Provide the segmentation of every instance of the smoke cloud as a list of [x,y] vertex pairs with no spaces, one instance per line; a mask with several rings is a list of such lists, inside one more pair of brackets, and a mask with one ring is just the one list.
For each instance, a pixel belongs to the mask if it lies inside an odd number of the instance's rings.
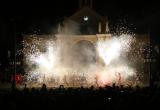
[[62,84],[66,86],[87,86],[87,87],[92,85],[97,86],[102,86],[109,85],[114,83],[118,85],[125,84],[133,84],[135,83],[134,79],[136,75],[136,69],[133,65],[135,64],[129,60],[129,54],[131,51],[132,46],[136,41],[135,36],[128,34],[122,34],[118,36],[113,36],[109,39],[99,40],[94,44],[92,42],[85,40],[81,40],[73,44],[72,40],[77,38],[84,35],[80,35],[79,29],[77,25],[72,22],[68,23],[69,27],[66,33],[66,27],[61,28],[62,31],[56,37],[36,37],[36,35],[28,36],[24,41],[24,46],[23,50],[25,57],[24,61],[25,63],[25,67],[27,83],[32,86],[37,86],[40,84],[45,83],[49,86],[58,86]]

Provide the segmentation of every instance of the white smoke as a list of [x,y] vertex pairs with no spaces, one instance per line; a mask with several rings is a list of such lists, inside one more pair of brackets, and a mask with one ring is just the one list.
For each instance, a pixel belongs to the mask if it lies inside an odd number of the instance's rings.
[[[104,65],[98,64],[96,62],[92,62],[91,58],[95,58],[95,53],[91,51],[88,45],[83,45],[82,48],[73,48],[73,45],[70,44],[67,39],[63,37],[59,37],[59,39],[55,41],[56,40],[47,39],[49,40],[40,39],[41,41],[38,40],[38,38],[33,40],[32,43],[26,41],[26,47],[30,45],[30,47],[26,53],[26,65],[27,65],[26,69],[28,82],[33,82],[34,79],[37,83],[43,83],[56,85],[63,84],[69,86],[75,86],[96,85],[103,86],[107,84],[117,83],[124,84],[126,83],[127,79],[135,75],[136,71],[136,69],[129,65],[129,61],[127,58],[127,53],[130,52],[132,42],[133,44],[135,40],[135,38],[130,35],[123,34],[120,36],[114,36],[109,39],[108,39],[101,41],[97,41],[97,44],[95,46],[95,52],[99,52],[96,56],[100,56],[95,60],[101,59],[103,64],[104,61]],[[41,48],[45,49],[43,50],[45,51],[41,51]],[[83,57],[87,57],[84,61]],[[85,56],[85,54],[89,55],[90,56]],[[33,44],[37,44],[33,47]],[[79,49],[83,49],[83,51],[81,50]],[[75,54],[77,55],[79,56],[75,56]],[[38,44],[35,43],[39,42]]]

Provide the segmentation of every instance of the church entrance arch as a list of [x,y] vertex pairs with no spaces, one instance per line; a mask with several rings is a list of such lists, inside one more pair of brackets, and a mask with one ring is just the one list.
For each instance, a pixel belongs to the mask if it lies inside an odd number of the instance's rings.
[[75,63],[77,63],[84,66],[90,66],[88,65],[96,63],[96,49],[93,43],[87,40],[81,40],[79,41],[72,46],[73,55],[74,59],[76,59]]

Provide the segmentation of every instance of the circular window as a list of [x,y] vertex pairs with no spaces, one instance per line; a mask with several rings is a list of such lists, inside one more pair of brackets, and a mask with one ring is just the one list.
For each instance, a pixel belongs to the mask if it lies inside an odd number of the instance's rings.
[[88,16],[84,16],[83,19],[84,21],[88,21],[89,17],[88,19]]

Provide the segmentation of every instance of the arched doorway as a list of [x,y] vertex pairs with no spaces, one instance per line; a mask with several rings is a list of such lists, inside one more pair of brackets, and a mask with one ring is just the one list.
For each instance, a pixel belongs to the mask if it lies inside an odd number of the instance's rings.
[[96,49],[93,43],[89,41],[85,40],[82,40],[73,45],[72,49],[73,55],[73,57],[75,60],[73,64],[76,65],[88,67],[89,66],[92,64],[95,64],[96,62]]

